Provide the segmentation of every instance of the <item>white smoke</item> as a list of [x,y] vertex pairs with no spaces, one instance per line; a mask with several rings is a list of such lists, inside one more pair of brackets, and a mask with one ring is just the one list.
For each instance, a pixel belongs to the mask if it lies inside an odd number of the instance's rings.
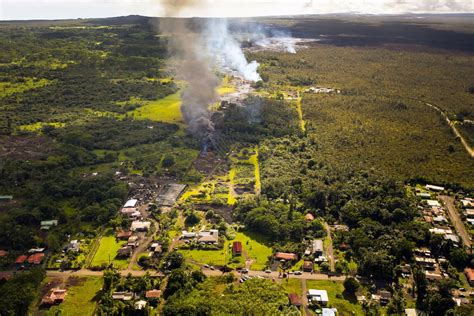
[[262,79],[261,78],[257,71],[259,64],[255,61],[248,62],[237,39],[230,33],[227,20],[223,19],[212,19],[208,21],[203,35],[206,41],[209,52],[217,61],[222,67],[226,68],[226,67],[236,71],[246,80],[256,82]]

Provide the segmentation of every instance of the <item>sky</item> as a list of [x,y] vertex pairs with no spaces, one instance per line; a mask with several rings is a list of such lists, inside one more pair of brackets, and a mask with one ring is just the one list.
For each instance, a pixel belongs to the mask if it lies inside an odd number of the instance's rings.
[[[456,13],[465,12],[474,13],[474,0],[339,0],[179,0],[186,2],[191,2],[195,4],[180,11],[181,16],[210,16],[235,17],[277,15],[319,14],[336,13],[388,14],[411,13]],[[108,17],[130,15],[135,14],[149,16],[163,16],[164,10],[160,0],[0,0],[0,20],[56,19]]]

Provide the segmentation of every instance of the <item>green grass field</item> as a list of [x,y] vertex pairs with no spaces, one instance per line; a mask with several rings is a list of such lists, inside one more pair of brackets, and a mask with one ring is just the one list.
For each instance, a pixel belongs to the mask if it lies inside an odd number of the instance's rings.
[[27,78],[22,82],[15,83],[7,82],[0,82],[0,97],[5,97],[17,93],[21,93],[31,89],[42,87],[46,85],[51,83],[51,81],[44,79],[31,78]]
[[175,93],[164,98],[156,101],[144,102],[144,105],[140,107],[129,113],[137,119],[149,119],[149,120],[166,122],[180,124],[184,124],[182,117],[180,109],[181,102],[179,93]]
[[233,267],[243,266],[245,263],[245,256],[243,255],[239,258],[238,262],[230,262],[232,259],[232,255],[231,246],[234,241],[240,241],[243,247],[243,251],[247,253],[247,257],[254,260],[251,266],[251,269],[256,270],[263,270],[266,266],[269,257],[272,253],[272,249],[268,246],[264,244],[261,237],[251,233],[245,232],[238,232],[233,240],[229,240],[225,241],[223,250],[196,250],[198,249],[188,250],[184,249],[180,251],[186,259],[194,261],[198,263],[214,265],[224,265],[227,260],[227,264]]
[[92,266],[99,266],[109,263],[109,259],[113,262],[115,266],[119,268],[123,268],[127,267],[128,261],[120,259],[115,259],[118,249],[126,242],[124,241],[117,242],[114,236],[105,236],[101,239],[99,247],[91,263]]
[[281,280],[281,284],[285,290],[288,294],[293,293],[295,293],[301,296],[303,295],[302,290],[302,283],[304,280],[297,279],[293,279],[289,278],[291,279],[285,279]]
[[[345,315],[364,315],[361,305],[352,303],[342,298],[342,294],[344,290],[343,283],[341,282],[329,281],[325,281],[307,280],[307,290],[311,289],[326,290],[328,294],[329,298],[329,304],[328,306],[337,308],[338,312],[338,315],[344,316]],[[341,297],[339,298],[335,296]]]
[[67,295],[65,301],[59,305],[49,309],[47,315],[58,315],[73,316],[93,315],[96,304],[93,300],[94,296],[102,288],[102,279],[97,277],[88,277],[82,283],[82,279],[80,284],[68,287]]

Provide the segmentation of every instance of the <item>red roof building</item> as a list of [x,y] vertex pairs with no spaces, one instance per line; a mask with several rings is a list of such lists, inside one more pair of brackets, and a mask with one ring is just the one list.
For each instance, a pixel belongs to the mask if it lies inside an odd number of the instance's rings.
[[237,256],[242,254],[242,243],[239,241],[234,241],[232,247],[232,251],[234,256]]
[[15,262],[17,264],[21,264],[25,263],[26,259],[27,261],[28,256],[26,255],[21,255],[18,257],[17,258]]
[[131,231],[118,231],[116,235],[117,238],[120,239],[125,239],[123,240],[130,238],[132,236],[133,232]]
[[4,257],[8,255],[8,251],[2,250],[0,250],[0,257]]
[[161,290],[157,290],[156,289],[152,290],[146,291],[145,296],[146,298],[151,299],[157,299],[161,297]]
[[296,254],[292,253],[287,253],[279,252],[275,254],[275,258],[281,260],[285,260],[290,261],[297,260],[298,258]]
[[292,293],[288,294],[288,297],[291,305],[298,306],[298,307],[302,305],[302,301],[300,297],[295,293]]
[[27,262],[31,264],[37,265],[41,264],[42,260],[44,256],[44,253],[36,253],[28,257]]
[[464,272],[465,272],[466,277],[471,286],[474,286],[474,269],[470,268],[466,268]]

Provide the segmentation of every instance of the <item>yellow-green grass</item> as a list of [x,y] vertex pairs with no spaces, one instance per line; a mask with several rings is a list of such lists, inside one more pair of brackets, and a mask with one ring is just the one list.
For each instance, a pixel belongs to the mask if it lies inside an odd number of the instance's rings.
[[60,311],[60,315],[75,316],[82,316],[93,315],[95,309],[96,303],[93,299],[96,294],[102,287],[102,279],[98,277],[87,277],[84,281],[77,285],[71,286],[67,288],[67,294],[64,302],[57,306],[50,308],[47,314],[50,315],[57,315]]
[[[227,260],[227,265],[232,259],[232,243],[239,240],[242,244],[243,250],[247,255],[248,258],[254,260],[250,268],[254,270],[261,270],[265,269],[268,258],[272,253],[272,249],[261,241],[262,237],[246,232],[238,232],[233,240],[226,240],[223,249],[219,250],[199,250],[195,249],[191,250],[180,250],[184,257],[198,263],[216,265],[224,265]],[[238,263],[232,263],[231,266],[242,266],[245,261],[245,255],[243,254]]]
[[301,97],[298,97],[298,99],[296,103],[296,107],[299,118],[301,132],[305,132],[305,122],[303,118],[303,115],[301,103]]
[[302,296],[302,282],[304,282],[304,280],[299,279],[295,279],[287,278],[283,280],[282,279],[281,284],[285,290],[288,294],[292,293],[296,293],[297,295]]
[[24,82],[13,83],[9,82],[0,82],[0,97],[5,97],[15,93],[21,93],[31,89],[42,87],[46,85],[51,83],[51,81],[44,79],[30,78],[26,78]]
[[65,126],[65,123],[57,122],[49,122],[51,123],[43,122],[37,122],[35,123],[23,125],[18,126],[18,129],[24,131],[36,132],[41,130],[44,126],[51,126],[55,128],[61,128]]
[[142,106],[128,113],[136,119],[147,119],[155,121],[167,122],[171,123],[184,124],[180,108],[181,104],[181,99],[179,93],[175,93],[164,98],[156,101],[152,101],[144,102]]
[[250,157],[249,162],[250,162],[254,165],[255,179],[255,190],[256,194],[260,194],[261,190],[260,173],[258,159],[258,149],[255,149],[255,154]]
[[92,266],[100,266],[104,264],[108,264],[110,259],[113,263],[117,268],[126,268],[128,264],[127,260],[120,259],[116,259],[117,251],[127,242],[123,241],[117,241],[114,236],[105,236],[101,238],[99,247],[91,263]]
[[[344,290],[343,283],[334,281],[322,280],[307,280],[307,290],[311,289],[326,290],[328,294],[329,300],[328,306],[337,308],[338,312],[338,315],[364,315],[361,305],[360,305],[355,302],[353,303],[343,298],[342,294]],[[341,298],[337,298],[336,296],[342,297]]]

